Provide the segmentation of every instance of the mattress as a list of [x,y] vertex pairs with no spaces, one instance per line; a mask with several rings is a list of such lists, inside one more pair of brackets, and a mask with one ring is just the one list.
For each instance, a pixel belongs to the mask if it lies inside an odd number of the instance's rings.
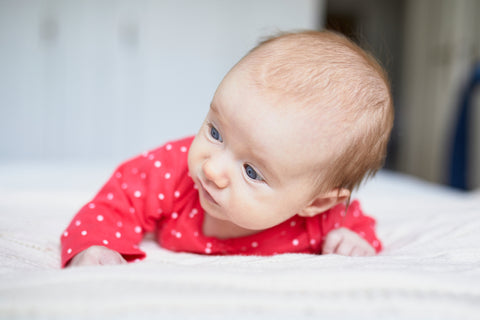
[[480,191],[463,193],[397,173],[382,171],[355,193],[366,213],[376,218],[378,233],[385,249],[375,257],[349,257],[333,255],[284,254],[271,257],[245,256],[206,256],[184,253],[172,253],[161,248],[148,236],[139,246],[148,254],[146,260],[126,265],[60,269],[59,237],[76,211],[91,198],[111,173],[116,163],[79,164],[75,163],[1,163],[0,168],[0,319],[145,319],[156,318],[179,319],[315,319],[323,317],[329,319],[480,319]]

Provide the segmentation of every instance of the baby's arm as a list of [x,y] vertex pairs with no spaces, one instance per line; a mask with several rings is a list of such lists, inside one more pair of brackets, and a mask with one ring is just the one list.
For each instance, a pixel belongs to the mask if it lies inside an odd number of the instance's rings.
[[[123,260],[131,261],[145,257],[145,253],[139,249],[138,245],[142,239],[144,233],[153,230],[156,219],[156,210],[151,209],[155,203],[153,197],[146,192],[149,188],[148,181],[156,180],[151,171],[155,163],[142,155],[124,163],[116,169],[114,173],[93,199],[79,210],[61,237],[62,251],[62,267],[69,265],[74,265],[116,263]],[[147,175],[152,179],[146,179]],[[124,257],[119,257],[120,253]]]
[[107,248],[103,246],[92,246],[87,249],[82,251],[73,257],[68,265],[69,266],[75,266],[98,265],[107,265],[122,264],[126,264],[127,262],[122,256],[121,254],[113,250]]
[[339,228],[329,232],[326,237],[322,247],[322,254],[338,254],[348,256],[371,256],[375,255],[376,251],[367,241],[362,238],[356,233],[348,229],[344,228]]

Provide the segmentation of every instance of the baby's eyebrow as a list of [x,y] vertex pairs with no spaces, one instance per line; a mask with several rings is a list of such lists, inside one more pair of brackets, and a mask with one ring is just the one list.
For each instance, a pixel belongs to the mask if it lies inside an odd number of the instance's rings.
[[213,112],[218,113],[218,110],[216,106],[213,102],[213,100],[210,105],[210,108]]

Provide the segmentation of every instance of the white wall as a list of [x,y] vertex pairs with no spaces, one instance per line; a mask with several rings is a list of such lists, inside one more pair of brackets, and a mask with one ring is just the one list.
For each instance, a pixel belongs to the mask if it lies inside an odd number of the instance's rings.
[[169,139],[195,133],[200,125],[216,87],[229,68],[263,37],[279,30],[314,28],[321,26],[324,7],[322,0],[215,0],[207,1],[185,0],[152,1],[72,0],[0,0],[0,161],[68,159],[122,159],[158,145]]

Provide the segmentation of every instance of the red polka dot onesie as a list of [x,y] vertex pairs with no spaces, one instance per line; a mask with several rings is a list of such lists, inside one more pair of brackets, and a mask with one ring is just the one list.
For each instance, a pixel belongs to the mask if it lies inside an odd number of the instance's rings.
[[374,232],[375,221],[362,213],[358,201],[352,202],[345,215],[345,205],[339,205],[327,211],[312,217],[305,218],[297,215],[278,225],[250,236],[228,239],[219,239],[203,235],[202,230],[204,212],[200,205],[198,191],[188,173],[187,156],[193,137],[171,142],[159,148],[141,155],[120,165],[96,196],[79,211],[61,237],[62,249],[62,268],[75,255],[93,245],[105,246],[122,254],[127,261],[143,258],[146,254],[137,247],[145,233],[156,231],[158,243],[168,250],[202,254],[223,255],[241,254],[248,255],[272,255],[278,253],[320,253],[323,240],[329,231],[341,227],[345,227],[357,233],[369,242],[379,252],[381,245]]

